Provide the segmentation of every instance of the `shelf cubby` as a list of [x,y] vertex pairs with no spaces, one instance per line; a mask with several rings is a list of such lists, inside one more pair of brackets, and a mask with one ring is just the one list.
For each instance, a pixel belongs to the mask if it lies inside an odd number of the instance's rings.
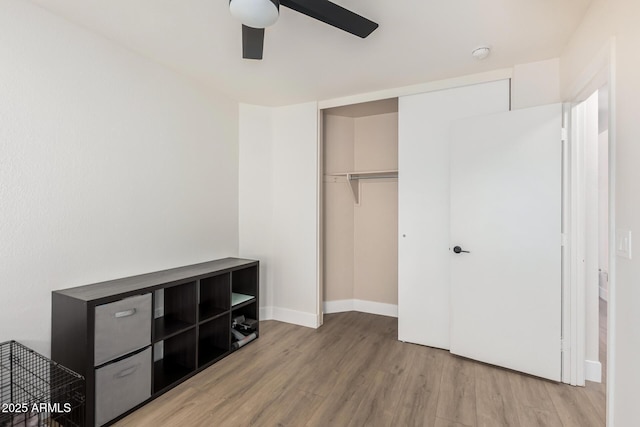
[[154,319],[154,343],[163,340],[173,335],[184,331],[195,325],[196,321],[196,282],[190,282],[162,289],[162,297],[160,297],[161,291],[155,291],[156,298],[162,298],[162,303],[161,308],[162,315]]
[[237,307],[232,310],[232,319],[239,316],[246,316],[244,317],[256,320],[258,319],[258,305],[254,299],[253,302]]
[[231,305],[233,309],[235,309],[241,307],[250,303],[253,301],[255,301],[256,297],[255,296],[237,293],[233,292],[231,298]]
[[[233,322],[233,319],[240,316],[244,316],[250,319],[258,320],[258,305],[255,299],[251,301],[253,302],[243,304],[236,307],[232,309],[231,315],[231,319]],[[238,340],[231,334],[231,341],[232,343]],[[255,329],[256,334],[259,334],[259,325]],[[246,335],[248,332],[242,332]]]
[[258,265],[235,271],[231,272],[232,293],[243,294],[256,297],[258,296]]
[[202,367],[213,362],[227,354],[230,349],[230,315],[228,311],[226,314],[200,324],[199,329],[198,354],[198,368]]
[[196,370],[196,348],[195,341],[196,333],[195,328],[193,328],[162,341],[162,358],[154,362],[153,384],[154,394],[178,381]]
[[200,284],[199,319],[202,322],[223,314],[229,310],[231,298],[230,293],[230,289],[231,273],[227,273],[201,279]]

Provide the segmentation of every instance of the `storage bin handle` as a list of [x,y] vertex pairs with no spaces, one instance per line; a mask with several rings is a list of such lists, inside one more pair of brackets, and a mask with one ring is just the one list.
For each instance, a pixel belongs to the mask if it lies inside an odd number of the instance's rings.
[[127,310],[114,313],[115,318],[127,317],[132,315],[136,313],[136,309],[135,308]]
[[131,367],[125,369],[121,371],[114,376],[117,378],[122,378],[130,375],[136,371],[140,365],[138,364]]

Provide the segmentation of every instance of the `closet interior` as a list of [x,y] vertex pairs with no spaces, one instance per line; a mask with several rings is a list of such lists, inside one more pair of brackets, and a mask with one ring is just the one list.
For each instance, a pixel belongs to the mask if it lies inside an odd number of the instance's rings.
[[398,290],[398,98],[390,99],[336,107],[323,110],[323,148],[323,293],[325,313],[356,310],[397,316]]

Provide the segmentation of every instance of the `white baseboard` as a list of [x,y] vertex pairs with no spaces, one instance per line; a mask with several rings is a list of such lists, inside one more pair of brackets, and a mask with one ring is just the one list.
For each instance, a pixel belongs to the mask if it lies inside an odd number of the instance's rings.
[[[275,320],[307,327],[317,329],[319,326],[318,316],[316,314],[304,312],[278,307],[264,307],[260,309],[261,316],[261,320]],[[264,318],[262,315],[264,312]]]
[[600,383],[602,380],[602,369],[601,362],[595,361],[585,360],[585,380]]
[[367,313],[380,315],[394,317],[398,318],[398,308],[397,304],[390,304],[356,299],[354,302],[354,310]]
[[260,307],[259,310],[259,319],[262,320],[273,320],[273,307],[271,306],[268,306],[264,307]]
[[323,312],[326,314],[345,312],[350,311],[354,311],[354,299],[348,299],[346,300],[324,301],[323,304]]
[[602,299],[606,302],[608,301],[608,290],[605,289],[601,287],[599,287],[599,297]]
[[[349,300],[329,301],[324,303],[324,313],[335,313],[349,311],[356,311],[393,317],[398,317],[398,309],[397,305],[354,299]],[[260,320],[275,320],[307,327],[312,328],[319,328],[319,320],[317,314],[304,312],[279,307],[269,306],[259,308]]]
[[356,299],[346,299],[348,300],[324,301],[323,308],[325,314],[337,313],[349,311],[355,311],[387,316],[398,318],[398,306],[394,304],[390,304]]

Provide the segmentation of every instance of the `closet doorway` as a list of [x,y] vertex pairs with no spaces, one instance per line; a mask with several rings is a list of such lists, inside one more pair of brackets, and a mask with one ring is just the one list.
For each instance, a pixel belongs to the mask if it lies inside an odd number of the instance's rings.
[[322,278],[323,310],[325,314],[348,311],[359,311],[376,314],[397,317],[398,279],[398,98],[389,99],[325,109],[321,111],[322,133],[322,231]]

